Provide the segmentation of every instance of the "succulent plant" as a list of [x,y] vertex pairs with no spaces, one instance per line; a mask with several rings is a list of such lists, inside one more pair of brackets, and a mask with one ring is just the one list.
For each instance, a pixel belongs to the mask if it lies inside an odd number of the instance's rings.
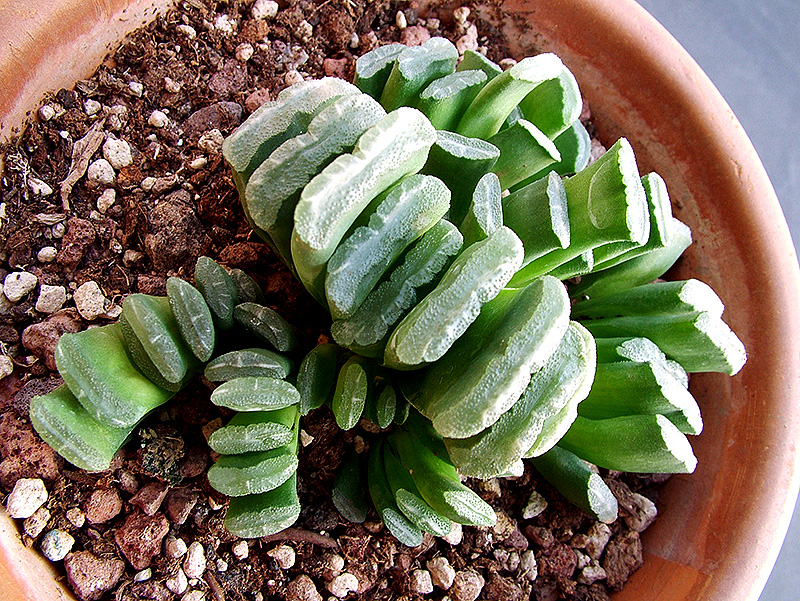
[[[721,319],[723,305],[711,289],[697,281],[656,283],[692,241],[688,227],[673,217],[665,184],[657,174],[640,175],[631,145],[623,138],[590,165],[589,136],[579,119],[582,103],[575,78],[552,53],[525,58],[507,71],[469,50],[456,68],[458,53],[450,42],[436,37],[418,47],[383,46],[357,59],[355,85],[331,77],[295,84],[253,113],[223,144],[248,222],[331,315],[334,344],[317,345],[297,366],[284,354],[300,347],[295,329],[258,301],[258,291],[240,273],[233,277],[210,259],[202,259],[195,274],[195,287],[170,279],[167,299],[134,295],[126,300],[120,324],[65,337],[59,355],[88,358],[77,369],[63,359],[66,387],[35,402],[36,428],[68,459],[90,469],[101,469],[146,412],[164,401],[204,365],[207,379],[220,382],[211,401],[239,413],[209,441],[222,457],[208,473],[211,485],[232,497],[226,524],[238,536],[261,536],[291,524],[299,513],[296,486],[299,417],[328,403],[340,428],[352,429],[363,416],[389,431],[373,440],[367,460],[346,456],[332,491],[335,504],[347,519],[364,520],[368,505],[365,490],[390,531],[405,544],[419,544],[423,531],[445,535],[452,523],[493,524],[493,510],[460,481],[460,475],[487,478],[521,473],[525,457],[573,503],[605,522],[616,518],[616,499],[584,460],[609,469],[649,472],[691,472],[697,464],[687,437],[703,430],[699,409],[688,388],[688,371],[737,372],[747,360],[743,345]],[[213,358],[214,336],[240,326],[261,337],[274,349],[241,349]],[[132,377],[107,395],[106,366],[91,354],[99,337]],[[103,448],[84,449],[91,428],[108,428]]]

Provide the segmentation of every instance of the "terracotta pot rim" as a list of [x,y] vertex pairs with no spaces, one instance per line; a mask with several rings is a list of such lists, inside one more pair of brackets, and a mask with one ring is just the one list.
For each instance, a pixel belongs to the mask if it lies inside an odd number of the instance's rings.
[[[692,58],[662,26],[633,0],[511,0],[477,10],[490,21],[510,12],[509,34],[520,55],[533,45],[557,52],[577,73],[607,142],[624,132],[632,141],[643,166],[654,167],[676,185],[670,190],[682,211],[705,234],[687,259],[683,273],[703,272],[698,256],[712,259],[712,266],[719,265],[714,253],[735,242],[729,265],[737,281],[723,287],[730,308],[740,299],[758,299],[774,310],[758,322],[752,311],[730,312],[733,329],[746,335],[752,361],[735,379],[700,376],[695,381],[710,411],[707,435],[698,440],[702,474],[673,479],[665,494],[666,512],[646,538],[647,564],[614,599],[620,601],[646,598],[650,601],[674,601],[678,599],[755,600],[762,590],[784,538],[800,486],[800,458],[795,441],[800,439],[800,407],[793,401],[800,396],[800,276],[795,249],[775,193],[749,138],[718,91]],[[32,0],[0,0],[0,78],[7,86],[0,94],[0,139],[24,118],[25,111],[36,106],[46,87],[62,87],[86,75],[101,59],[109,42],[138,25],[153,5],[164,6],[167,0],[64,0],[31,10]],[[38,558],[19,553],[7,543],[14,538],[0,535],[0,578],[18,584],[24,598],[36,600],[37,580],[50,578]],[[717,466],[729,480],[729,490],[715,493],[713,515],[688,524],[680,522],[682,508],[673,505],[688,500],[699,476],[714,478]],[[713,405],[712,390],[736,401],[730,412],[752,419],[744,432],[726,427],[730,418]],[[691,551],[705,554],[702,562],[690,560],[673,535],[682,528],[704,529],[705,539],[694,542]],[[711,160],[702,165],[705,181],[698,179],[699,165],[684,162],[688,152],[680,146],[693,137],[703,143]],[[714,531],[718,520],[728,520],[720,494],[731,494],[731,511],[741,517],[735,536]],[[656,90],[667,98],[660,121],[644,108]],[[708,200],[715,186],[734,193],[720,206]],[[34,57],[26,73],[20,73],[16,52]],[[28,19],[29,28],[12,25],[8,15]],[[700,191],[684,187],[684,181],[693,177],[702,184]],[[712,550],[723,540],[731,545],[724,555]],[[756,251],[747,256],[740,238],[752,242]],[[687,509],[687,515],[700,516],[700,501]],[[626,69],[612,69],[610,65],[625,56]],[[35,46],[48,45],[50,56],[42,56]],[[749,506],[741,487],[753,488]],[[25,576],[31,562],[39,576]],[[13,526],[0,524],[0,532],[14,532]],[[66,40],[71,32],[78,40],[71,46]],[[726,459],[718,465],[702,457]],[[628,85],[629,95],[613,94]],[[58,61],[65,56],[71,57],[66,65]],[[695,197],[707,202],[695,207]],[[733,464],[743,456],[740,470]],[[713,281],[720,274],[706,273]]]

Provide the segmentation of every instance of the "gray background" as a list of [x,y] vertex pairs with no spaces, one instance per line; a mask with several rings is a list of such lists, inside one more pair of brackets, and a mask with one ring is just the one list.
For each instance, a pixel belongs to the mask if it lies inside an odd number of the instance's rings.
[[[800,122],[795,114],[800,105],[800,0],[638,0],[686,49],[701,66],[723,95],[743,125],[761,158],[775,188],[797,249],[800,238]],[[759,601],[795,601],[800,598],[800,588],[797,583],[800,560],[800,505],[795,510],[791,526],[777,563]]]

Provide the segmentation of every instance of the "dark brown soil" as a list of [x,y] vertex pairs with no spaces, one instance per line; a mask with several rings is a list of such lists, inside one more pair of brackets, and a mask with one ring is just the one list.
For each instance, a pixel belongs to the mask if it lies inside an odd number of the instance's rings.
[[[450,598],[454,601],[536,599],[607,600],[607,590],[619,589],[643,560],[639,536],[647,503],[635,490],[655,501],[657,479],[604,474],[620,499],[622,517],[607,529],[567,504],[528,467],[521,478],[473,483],[499,514],[495,528],[467,528],[449,541],[429,538],[417,549],[402,547],[371,514],[362,526],[345,522],[330,501],[331,483],[345,446],[363,451],[369,446],[371,428],[340,432],[326,408],[311,414],[301,425],[308,435],[300,454],[300,496],[304,511],[295,527],[276,536],[247,542],[247,550],[222,527],[227,499],[210,488],[205,473],[213,458],[205,438],[228,417],[207,401],[210,387],[198,379],[143,424],[106,473],[86,473],[64,463],[33,432],[28,417],[28,402],[59,384],[53,361],[54,344],[60,334],[112,320],[127,293],[164,294],[166,277],[177,275],[190,279],[196,257],[205,254],[252,274],[265,290],[267,303],[304,331],[308,348],[327,337],[328,319],[247,225],[218,145],[251,111],[299,76],[351,75],[355,57],[386,41],[418,42],[430,35],[443,35],[456,42],[475,24],[479,43],[495,61],[506,57],[504,42],[488,24],[449,10],[419,15],[414,3],[365,0],[283,3],[275,18],[253,19],[251,1],[183,0],[178,7],[126,39],[89,79],[47,97],[16,140],[2,150],[0,278],[22,270],[37,276],[39,286],[65,287],[67,299],[60,311],[44,313],[35,309],[42,288],[36,287],[17,302],[0,305],[0,350],[14,361],[14,373],[0,382],[0,487],[8,493],[20,477],[43,479],[50,494],[45,508],[22,524],[24,544],[39,547],[50,531],[61,530],[76,540],[64,563],[70,585],[82,599],[216,599],[320,599],[340,592],[350,573],[358,584],[350,599]],[[113,183],[93,185],[80,169],[104,155],[101,146],[111,135],[129,143],[132,162],[116,169]],[[100,316],[77,310],[72,294],[86,282],[96,282],[106,301]],[[443,573],[441,557],[456,571],[452,587],[439,583],[428,592],[429,576]],[[548,505],[539,515],[526,518],[523,513],[535,491]],[[197,545],[186,556],[180,553],[197,542],[207,565],[196,567]],[[166,127],[154,127],[152,114],[156,109],[167,115]],[[75,183],[62,199],[62,181]],[[53,191],[42,195],[41,181]]]

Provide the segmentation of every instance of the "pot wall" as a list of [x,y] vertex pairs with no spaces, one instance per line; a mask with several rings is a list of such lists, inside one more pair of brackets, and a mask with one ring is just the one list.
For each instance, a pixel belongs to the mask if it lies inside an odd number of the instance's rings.
[[[482,16],[506,27],[513,55],[519,58],[536,50],[555,51],[575,73],[607,144],[624,134],[631,140],[643,172],[656,169],[667,181],[677,215],[692,226],[696,241],[679,265],[677,277],[696,277],[709,283],[727,304],[726,319],[748,347],[750,360],[740,374],[732,378],[710,374],[693,377],[692,388],[702,407],[707,430],[693,442],[700,463],[695,475],[674,477],[664,488],[659,521],[645,534],[645,564],[614,601],[756,600],[771,569],[786,530],[798,489],[796,440],[800,439],[800,413],[794,402],[800,388],[800,360],[797,259],[777,199],[749,140],[727,105],[696,64],[658,23],[631,0],[513,0],[480,9]],[[102,60],[109,44],[148,19],[166,0],[59,0],[0,0],[0,120],[0,140],[19,124],[45,91],[60,89],[85,76]],[[20,545],[13,526],[4,513],[0,539],[0,599],[58,599],[65,590],[51,578],[47,563]]]

